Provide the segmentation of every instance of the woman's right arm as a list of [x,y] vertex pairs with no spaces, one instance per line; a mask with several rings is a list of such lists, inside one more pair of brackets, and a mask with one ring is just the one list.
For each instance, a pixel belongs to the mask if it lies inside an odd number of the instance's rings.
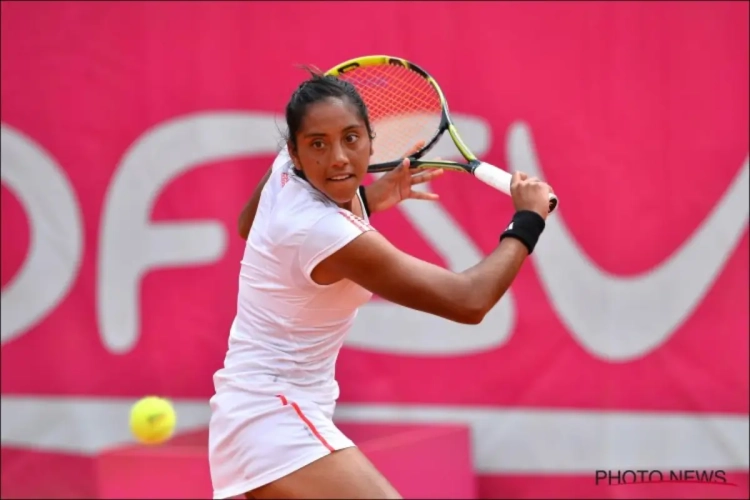
[[[527,245],[515,237],[503,238],[498,247],[478,264],[465,271],[457,273],[418,259],[398,249],[377,231],[367,231],[324,260],[313,270],[312,277],[324,275],[327,283],[346,278],[389,301],[461,323],[478,324],[507,291],[529,253]],[[520,218],[514,217],[515,231],[533,237],[524,239],[533,246],[544,227],[551,187],[516,171],[511,189],[515,207]]]
[[238,219],[238,232],[241,238],[247,241],[258,207],[260,198],[262,191],[272,172],[272,168],[269,169],[256,187],[253,193],[243,209]]

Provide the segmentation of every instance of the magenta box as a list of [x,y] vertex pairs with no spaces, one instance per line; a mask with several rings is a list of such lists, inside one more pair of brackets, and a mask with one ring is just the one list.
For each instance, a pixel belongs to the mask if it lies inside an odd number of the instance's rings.
[[[468,427],[457,425],[421,425],[338,423],[340,429],[350,437],[405,498],[444,498],[477,499],[476,479],[471,459],[470,434]],[[157,499],[162,498],[213,498],[207,458],[207,430],[177,436],[166,444],[154,447],[137,445],[118,448],[101,453],[95,459],[99,498]]]

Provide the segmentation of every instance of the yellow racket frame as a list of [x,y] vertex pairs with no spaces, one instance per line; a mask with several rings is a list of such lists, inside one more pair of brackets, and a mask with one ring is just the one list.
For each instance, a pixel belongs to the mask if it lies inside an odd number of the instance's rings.
[[[441,168],[466,173],[471,173],[471,166],[480,160],[472,153],[460,137],[451,119],[447,101],[442,90],[436,81],[427,71],[415,64],[402,58],[385,55],[369,55],[348,60],[328,70],[325,74],[337,77],[357,68],[370,66],[391,65],[400,65],[409,69],[422,76],[434,89],[439,97],[442,109],[442,118],[440,126],[431,140],[427,142],[421,150],[411,156],[410,159],[418,160],[434,146],[445,131],[449,133],[460,154],[469,162],[468,166],[456,162],[436,160],[422,161],[414,168]],[[380,164],[380,168],[370,169],[371,172],[385,171],[394,168],[400,161]]]

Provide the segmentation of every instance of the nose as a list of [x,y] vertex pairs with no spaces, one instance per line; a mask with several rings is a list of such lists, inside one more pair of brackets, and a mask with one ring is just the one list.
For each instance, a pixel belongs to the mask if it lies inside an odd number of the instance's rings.
[[341,144],[335,143],[332,149],[331,165],[335,168],[341,168],[347,166],[349,162],[348,157],[344,148]]

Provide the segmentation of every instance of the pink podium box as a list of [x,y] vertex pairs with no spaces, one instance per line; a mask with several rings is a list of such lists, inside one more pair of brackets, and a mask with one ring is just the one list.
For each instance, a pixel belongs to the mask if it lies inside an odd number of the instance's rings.
[[[339,423],[340,428],[355,442],[381,472],[386,476],[405,498],[444,498],[477,499],[476,479],[472,464],[469,429],[463,426],[435,425],[408,425]],[[95,460],[99,498],[159,499],[163,498],[204,499],[213,498],[207,456],[207,430],[177,436],[166,444],[154,447],[137,445],[118,448],[99,454]]]

